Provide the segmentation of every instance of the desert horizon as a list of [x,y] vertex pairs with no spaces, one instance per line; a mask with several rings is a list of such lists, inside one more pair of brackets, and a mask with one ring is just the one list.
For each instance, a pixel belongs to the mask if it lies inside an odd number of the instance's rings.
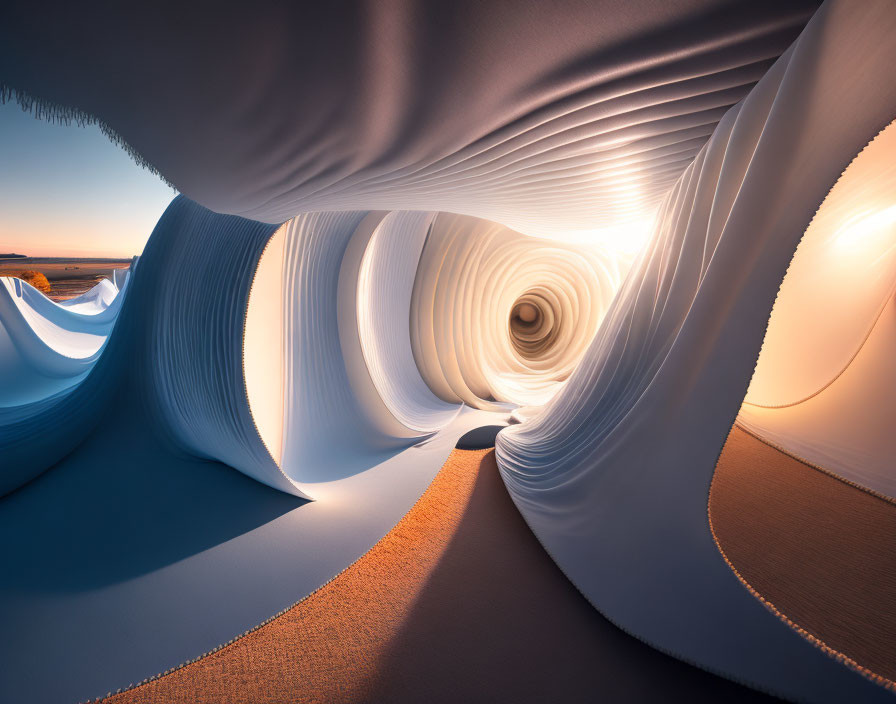
[[40,257],[19,256],[13,257],[3,254],[0,258],[0,276],[16,276],[27,271],[36,271],[45,276],[50,285],[49,298],[57,302],[69,300],[87,292],[103,279],[112,279],[114,270],[129,268],[132,258],[108,257]]
[[893,704],[896,684],[896,110],[896,0],[579,0],[439,3],[414,0],[396,3],[16,4],[0,13],[0,530],[0,702],[113,704],[520,704],[606,702]]

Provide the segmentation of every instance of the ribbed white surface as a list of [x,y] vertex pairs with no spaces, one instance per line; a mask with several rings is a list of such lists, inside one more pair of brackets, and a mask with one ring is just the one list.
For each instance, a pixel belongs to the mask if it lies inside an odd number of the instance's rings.
[[395,212],[385,216],[369,240],[359,267],[356,293],[358,335],[363,352],[362,368],[367,371],[381,399],[398,421],[409,429],[422,433],[434,432],[443,427],[458,413],[459,404],[439,400],[422,378],[415,362],[411,342],[411,310],[415,281],[423,248],[432,227],[435,214],[423,212]]
[[[545,3],[411,0],[403,3],[265,5],[251,9],[220,3],[211,26],[205,13],[108,7],[96,18],[87,10],[29,21],[27,13],[12,13],[0,27],[0,80],[39,98],[96,115],[187,196],[213,210],[281,224],[303,212],[338,210],[419,210],[461,213],[496,221],[524,234],[559,237],[637,220],[656,207],[732,105],[741,100],[798,33],[818,4],[812,0],[746,1],[567,0]],[[46,46],[65,60],[47,61]]]
[[[816,208],[849,161],[896,113],[896,11],[888,0],[826,3],[793,46],[773,64],[807,18],[812,3],[634,2],[628,4],[392,3],[234,13],[222,6],[209,46],[194,43],[208,24],[184,10],[173,33],[165,12],[108,9],[99,26],[69,15],[65,26],[16,14],[0,26],[0,78],[56,106],[72,106],[98,116],[183,191],[158,222],[107,345],[59,322],[74,317],[0,287],[6,360],[23,344],[41,374],[55,365],[80,384],[0,411],[3,491],[15,488],[58,460],[112,412],[136,423],[161,463],[178,453],[220,461],[272,487],[374,519],[358,544],[339,536],[343,558],[384,532],[444,457],[467,418],[453,418],[458,404],[515,412],[521,424],[498,435],[497,455],[506,486],[528,523],[560,567],[595,606],[628,632],[691,663],[792,699],[872,701],[889,695],[800,638],[748,593],[721,558],[707,524],[706,505],[715,461],[745,393],[779,285]],[[302,523],[308,552],[326,553],[327,541],[313,519]],[[632,262],[639,228],[655,215],[653,238]],[[388,496],[412,478],[419,483],[391,503]],[[178,66],[161,81],[147,66]],[[208,578],[192,561],[182,575]],[[816,369],[793,386],[812,388]],[[71,49],[72,62],[46,59]],[[139,33],[108,31],[118,25],[140,28]],[[425,475],[410,474],[425,457]]]
[[718,455],[746,392],[776,294],[799,241],[829,189],[852,159],[896,114],[896,86],[885,78],[896,61],[896,14],[891,3],[829,4],[816,15],[793,48],[773,67],[744,102],[726,116],[708,144],[666,197],[651,246],[635,265],[593,345],[562,392],[533,421],[506,429],[498,436],[497,453],[505,483],[524,517],[558,564],[597,608],[625,629],[652,644],[709,669],[795,699],[838,702],[852,686],[855,698],[883,695],[845,669],[803,640],[743,588],[720,556],[707,525],[708,490]]
[[[580,361],[620,283],[627,264],[625,257],[598,246],[572,245],[525,236],[496,223],[443,213],[435,218],[420,260],[410,309],[411,343],[417,365],[426,383],[440,398],[481,408],[506,408],[508,403],[516,405],[539,405],[550,399]],[[539,318],[540,333],[548,343],[525,355],[514,345],[513,308],[522,300],[530,300]]]

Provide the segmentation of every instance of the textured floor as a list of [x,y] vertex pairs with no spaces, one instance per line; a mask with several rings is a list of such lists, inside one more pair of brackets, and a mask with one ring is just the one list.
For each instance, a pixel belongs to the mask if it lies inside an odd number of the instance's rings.
[[284,615],[225,648],[175,672],[110,699],[115,702],[427,702],[660,701],[760,701],[763,696],[665,656],[616,629],[587,603],[546,555],[513,506],[498,475],[492,450],[455,451],[423,497],[399,525],[354,565]]
[[792,458],[735,426],[720,457],[711,491],[710,514],[714,532],[726,556],[745,581],[790,620],[821,641],[886,679],[896,678],[896,506]]

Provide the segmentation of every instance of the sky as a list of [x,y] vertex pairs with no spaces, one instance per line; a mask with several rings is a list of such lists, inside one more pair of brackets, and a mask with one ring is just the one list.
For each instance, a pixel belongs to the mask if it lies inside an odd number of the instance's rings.
[[156,176],[138,165],[120,148],[108,140],[96,126],[59,125],[40,120],[25,112],[14,101],[0,105],[0,252],[11,252],[35,256],[74,256],[129,257],[140,254],[155,224],[176,193]]

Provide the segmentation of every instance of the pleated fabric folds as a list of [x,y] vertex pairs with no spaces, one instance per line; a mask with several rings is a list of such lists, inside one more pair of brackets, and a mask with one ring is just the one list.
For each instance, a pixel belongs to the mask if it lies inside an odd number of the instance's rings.
[[[552,557],[596,607],[625,630],[685,660],[789,698],[835,702],[849,690],[870,697],[884,692],[873,689],[799,636],[745,591],[718,553],[707,522],[707,497],[715,462],[745,394],[777,292],[802,235],[831,186],[854,157],[896,114],[896,91],[887,77],[896,55],[892,39],[896,20],[887,3],[863,4],[861,13],[848,3],[830,3],[815,14],[804,33],[743,102],[725,116],[710,141],[664,199],[653,241],[630,273],[595,342],[564,389],[537,419],[499,434],[497,452],[502,474],[515,502]],[[858,54],[851,48],[860,44],[868,49]]]

